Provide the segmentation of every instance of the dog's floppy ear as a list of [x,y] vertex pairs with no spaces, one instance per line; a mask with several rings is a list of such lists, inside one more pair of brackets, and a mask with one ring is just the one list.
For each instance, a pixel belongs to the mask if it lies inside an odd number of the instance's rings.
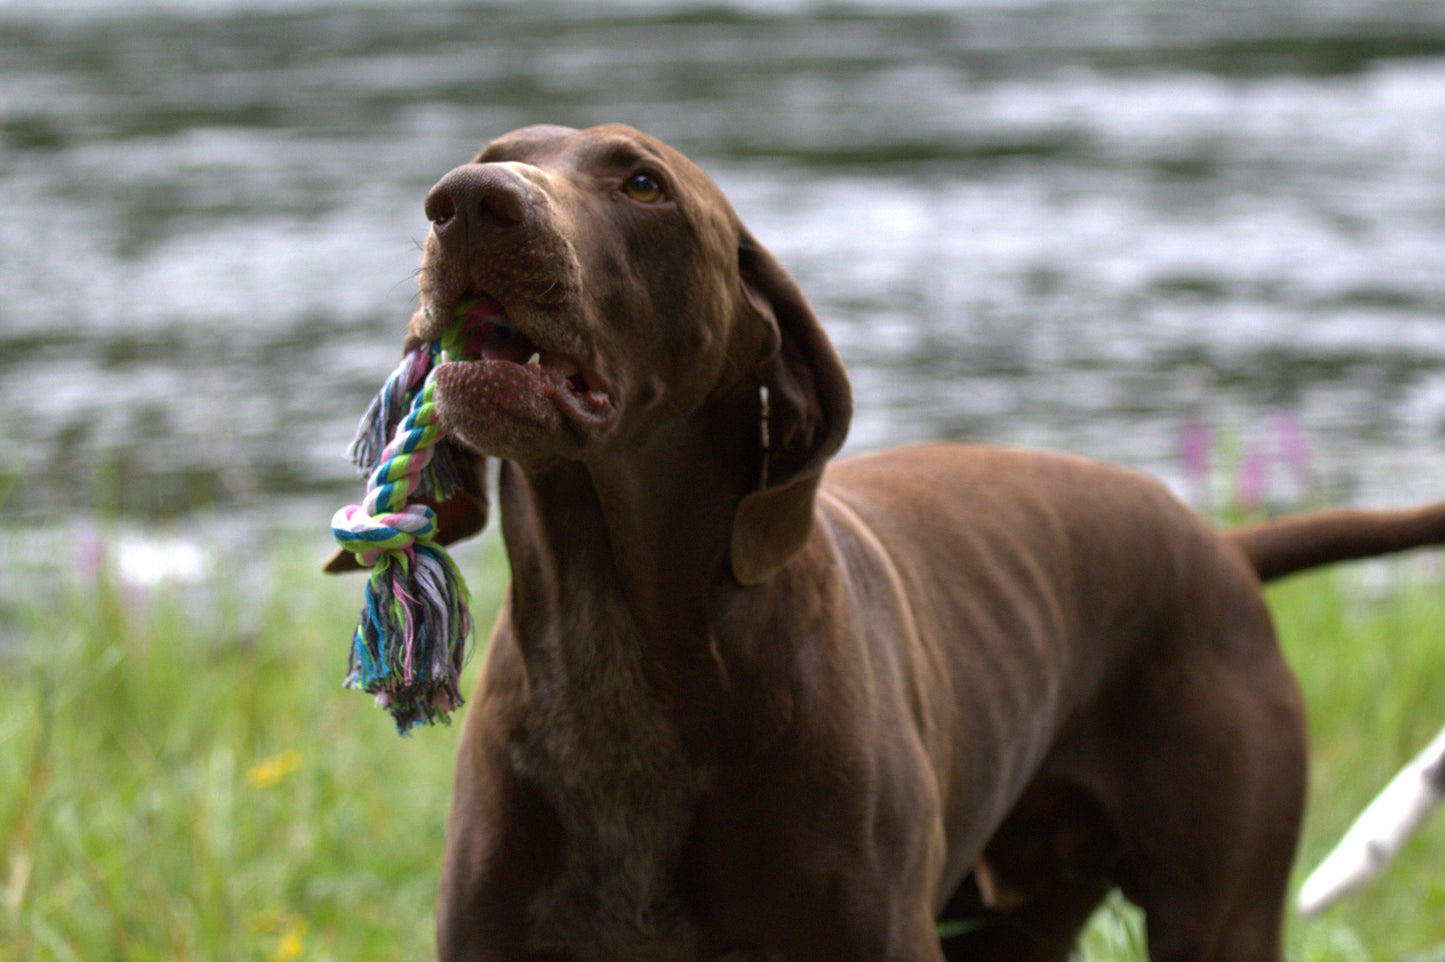
[[739,272],[745,300],[777,333],[777,350],[765,359],[760,372],[767,399],[763,486],[743,497],[734,516],[730,557],[735,578],[743,585],[757,584],[769,578],[803,547],[811,530],[815,495],[825,464],[843,445],[852,415],[851,389],[843,365],[804,296],[786,271],[745,229],[740,235]]
[[[425,504],[436,513],[437,533],[434,539],[437,543],[445,545],[474,536],[482,531],[487,523],[489,502],[486,490],[486,458],[457,448],[453,453],[452,459],[455,475],[455,490],[445,501],[424,495],[413,498],[411,503]],[[352,552],[338,547],[327,560],[323,568],[326,573],[341,573],[363,569]]]

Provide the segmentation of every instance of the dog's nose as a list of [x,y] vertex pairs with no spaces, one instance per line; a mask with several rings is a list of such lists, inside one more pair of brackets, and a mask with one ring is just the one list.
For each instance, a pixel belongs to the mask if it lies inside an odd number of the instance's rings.
[[480,240],[490,235],[503,235],[527,221],[531,205],[529,186],[511,170],[497,164],[469,164],[455,169],[443,177],[428,193],[424,206],[425,214],[439,240],[448,247],[463,244],[469,237]]

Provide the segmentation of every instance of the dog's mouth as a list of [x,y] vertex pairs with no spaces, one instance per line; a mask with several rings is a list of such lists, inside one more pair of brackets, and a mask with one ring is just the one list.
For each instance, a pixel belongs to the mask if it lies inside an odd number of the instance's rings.
[[459,369],[448,373],[447,382],[492,405],[513,409],[516,413],[536,416],[542,403],[550,402],[577,426],[587,429],[601,428],[610,420],[615,409],[612,396],[603,380],[574,356],[536,341],[514,323],[502,303],[486,294],[464,299],[455,311],[461,326],[449,352],[456,358],[447,363]]

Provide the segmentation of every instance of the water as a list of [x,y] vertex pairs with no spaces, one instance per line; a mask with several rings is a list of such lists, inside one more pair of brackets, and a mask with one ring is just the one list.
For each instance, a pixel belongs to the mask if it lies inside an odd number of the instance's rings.
[[1146,468],[1198,501],[1208,497],[1181,454],[1182,438],[1208,430],[1217,502],[1240,465],[1273,501],[1394,502],[1445,496],[1445,8],[1432,0],[1260,0],[1249,2],[963,0],[857,4],[729,0],[498,4],[11,1],[0,4],[0,473],[9,529],[55,531],[97,515],[186,540],[202,521],[249,532],[324,524],[360,487],[340,454],[363,407],[392,365],[412,302],[426,188],[490,137],[529,122],[631,122],[682,148],[717,178],[751,228],[790,267],[827,323],[854,377],[858,408],[850,449],[937,436],[1061,448]]

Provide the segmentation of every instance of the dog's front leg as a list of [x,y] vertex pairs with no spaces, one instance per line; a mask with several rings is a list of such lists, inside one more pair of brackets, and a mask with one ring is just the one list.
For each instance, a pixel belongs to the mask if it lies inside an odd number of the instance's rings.
[[561,831],[552,812],[535,791],[515,777],[507,760],[507,749],[496,734],[500,729],[495,705],[477,697],[469,711],[458,754],[454,794],[448,825],[437,918],[437,950],[441,962],[520,962],[547,958],[528,949],[530,905],[548,877],[555,875],[561,856]]

